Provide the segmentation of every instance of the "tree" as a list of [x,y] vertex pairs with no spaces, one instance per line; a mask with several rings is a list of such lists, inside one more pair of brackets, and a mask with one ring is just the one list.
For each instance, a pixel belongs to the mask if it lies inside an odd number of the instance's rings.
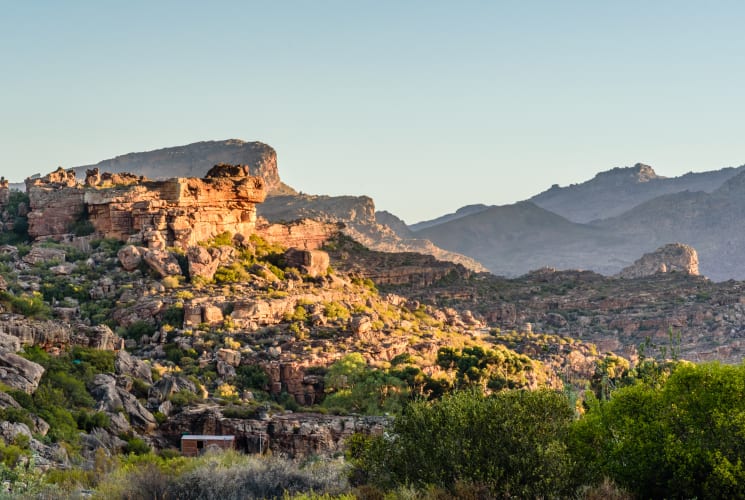
[[669,377],[662,382],[656,378],[614,391],[607,402],[592,402],[585,417],[574,426],[572,448],[576,458],[586,465],[587,480],[596,480],[605,474],[640,497],[732,498],[745,496],[745,370],[745,366],[725,366],[714,363],[697,365],[682,362],[677,364]]

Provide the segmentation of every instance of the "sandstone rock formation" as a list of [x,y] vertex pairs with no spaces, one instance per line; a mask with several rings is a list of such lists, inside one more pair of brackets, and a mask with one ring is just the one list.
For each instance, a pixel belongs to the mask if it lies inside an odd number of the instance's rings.
[[0,381],[11,388],[20,390],[30,394],[35,391],[44,372],[44,368],[40,365],[15,354],[8,352],[0,353]]
[[[72,231],[77,223],[87,219],[101,236],[123,240],[135,239],[156,250],[168,246],[177,246],[183,249],[226,231],[252,234],[256,220],[255,204],[263,201],[266,195],[264,181],[257,177],[245,176],[246,168],[220,165],[210,170],[204,179],[178,178],[155,182],[129,178],[121,175],[103,184],[97,176],[90,176],[87,188],[78,183],[73,172],[60,169],[42,178],[26,180],[27,190],[30,198],[29,233],[33,238],[46,237],[59,238]],[[111,184],[115,179],[124,179],[124,184]]]
[[672,243],[659,248],[653,252],[646,254],[639,259],[632,265],[624,269],[619,273],[619,277],[630,279],[650,276],[659,273],[676,272],[680,272],[692,275],[699,275],[698,262],[698,255],[695,249],[687,245],[679,243]]
[[115,415],[123,411],[127,418],[123,423],[118,419],[112,419],[112,423],[116,422],[125,428],[116,430],[122,432],[126,432],[129,426],[123,425],[127,422],[140,431],[149,432],[156,428],[157,422],[151,413],[140,404],[136,397],[124,388],[117,385],[117,380],[112,374],[97,374],[88,388],[91,394],[97,402],[95,410],[104,411],[108,414]]
[[295,248],[289,248],[284,255],[287,266],[297,268],[303,273],[315,277],[326,274],[330,263],[328,253],[320,250],[303,250]]
[[[311,219],[341,226],[342,231],[356,241],[374,250],[389,252],[415,252],[432,255],[439,259],[459,263],[473,270],[486,271],[485,267],[471,258],[439,248],[426,239],[410,238],[401,238],[393,229],[377,222],[374,201],[366,196],[335,196],[294,195],[296,196],[272,196],[258,207],[259,215],[272,222],[284,222],[302,219]],[[288,244],[287,246],[301,246],[297,244]]]
[[0,332],[16,337],[23,346],[38,346],[47,350],[75,345],[103,350],[117,350],[122,348],[122,339],[115,334],[107,325],[90,326],[78,324],[74,327],[59,321],[40,321],[13,314],[0,314]]

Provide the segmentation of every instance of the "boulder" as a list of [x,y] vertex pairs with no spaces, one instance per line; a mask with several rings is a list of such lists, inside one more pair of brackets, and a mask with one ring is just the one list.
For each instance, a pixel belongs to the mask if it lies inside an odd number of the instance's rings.
[[128,271],[135,271],[142,261],[143,253],[145,249],[132,245],[128,245],[123,247],[117,252],[117,256],[123,268]]
[[148,404],[152,407],[157,407],[163,402],[167,400],[174,394],[181,391],[187,391],[197,394],[197,389],[194,383],[182,376],[166,374],[151,386],[148,392]]
[[196,245],[190,247],[187,251],[187,256],[189,275],[193,278],[197,276],[209,281],[213,278],[219,264],[219,261],[213,258],[208,249],[202,246]]
[[21,350],[21,344],[19,338],[2,332],[0,332],[0,352],[8,352],[15,353]]
[[127,351],[122,350],[117,353],[117,357],[115,361],[115,370],[118,375],[124,375],[136,379],[140,379],[145,381],[148,383],[152,383],[152,374],[150,365],[141,360],[130,355]]
[[20,404],[16,402],[16,400],[11,396],[4,392],[0,392],[0,408],[6,408],[11,407],[16,408],[20,408]]
[[104,411],[110,415],[115,415],[121,411],[128,416],[130,425],[141,431],[148,432],[154,430],[157,426],[157,422],[151,413],[140,404],[136,397],[117,385],[117,380],[113,375],[107,374],[98,374],[94,378],[90,385],[89,390],[91,394],[97,402],[95,408],[99,411]]
[[226,363],[235,367],[239,366],[241,361],[241,352],[231,349],[224,348],[220,348],[217,352],[217,358],[222,361]]
[[360,335],[369,332],[372,328],[372,321],[370,317],[365,315],[360,316],[356,316],[352,318],[351,325],[352,331],[356,334]]
[[64,250],[58,248],[44,247],[38,245],[34,245],[29,253],[23,257],[23,261],[31,265],[44,262],[56,261],[61,263],[65,262],[66,254]]
[[176,256],[169,252],[164,250],[147,250],[143,256],[143,260],[158,274],[162,277],[171,276],[177,276],[182,274],[180,265]]
[[297,268],[302,272],[311,276],[315,277],[326,274],[329,266],[330,261],[328,253],[321,250],[308,250],[296,248],[289,248],[284,255],[285,261],[287,266]]
[[44,372],[44,368],[40,365],[19,356],[14,353],[6,352],[0,354],[0,382],[1,382],[15,389],[21,390],[29,394],[35,391]]

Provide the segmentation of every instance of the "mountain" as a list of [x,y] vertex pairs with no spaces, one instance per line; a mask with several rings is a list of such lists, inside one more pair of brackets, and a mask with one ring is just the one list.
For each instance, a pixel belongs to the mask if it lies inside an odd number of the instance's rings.
[[408,228],[414,232],[448,222],[452,220],[456,220],[463,217],[481,212],[489,208],[489,205],[479,204],[465,206],[460,208],[454,213],[447,214],[431,220],[423,221],[413,224]]
[[[513,205],[496,206],[434,226],[418,231],[417,235],[428,239],[437,245],[448,250],[469,255],[485,265],[494,274],[508,276],[516,276],[541,267],[548,266],[563,269],[592,269],[605,274],[612,274],[635,260],[642,252],[636,251],[620,254],[626,258],[618,259],[618,249],[623,248],[625,243],[603,228],[575,223],[529,202],[521,202]],[[608,250],[601,253],[596,252],[600,248]]]
[[572,221],[582,223],[617,216],[647,201],[663,195],[687,191],[702,191],[708,193],[713,192],[725,182],[745,170],[745,166],[725,168],[720,170],[698,173],[689,173],[679,177],[668,178],[657,175],[651,166],[638,163],[632,167],[616,168],[598,174],[589,181],[564,187],[555,186],[529,199],[535,204],[560,215]]
[[701,273],[715,280],[745,279],[745,266],[742,261],[745,256],[745,171],[728,180],[716,190],[710,193],[700,192],[683,192],[659,197],[642,204],[619,216],[595,223],[594,226],[613,233],[624,239],[646,242],[654,247],[675,240],[695,247],[699,254]]
[[276,151],[269,145],[259,142],[248,142],[236,139],[217,141],[204,141],[181,146],[171,147],[150,151],[125,154],[90,165],[79,166],[73,168],[79,178],[85,176],[86,170],[96,168],[103,172],[119,173],[128,172],[154,179],[162,179],[176,177],[202,177],[215,165],[221,163],[249,165],[251,175],[263,178],[270,194],[287,194],[294,193],[293,189],[281,182],[278,171]]
[[444,249],[470,256],[480,261],[494,273],[509,276],[516,276],[540,267],[547,266],[563,269],[587,269],[606,274],[614,274],[633,263],[638,256],[669,243],[678,242],[691,246],[698,251],[701,273],[716,281],[745,278],[745,170],[730,178],[712,192],[679,192],[655,197],[617,216],[584,224],[576,223],[529,202],[492,208],[416,232]]

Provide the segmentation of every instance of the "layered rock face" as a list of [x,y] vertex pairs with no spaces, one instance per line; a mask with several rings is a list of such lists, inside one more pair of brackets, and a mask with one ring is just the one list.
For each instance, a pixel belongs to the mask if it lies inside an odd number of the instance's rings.
[[[78,183],[73,172],[60,169],[40,179],[27,179],[27,191],[30,197],[29,234],[33,237],[50,237],[59,238],[68,233],[75,224],[87,217],[96,232],[106,237],[122,240],[138,239],[152,249],[160,249],[170,245],[185,248],[224,232],[251,234],[256,224],[256,204],[262,202],[266,195],[264,182],[261,178],[250,176],[248,166],[218,165],[211,169],[203,179],[189,178],[177,178],[164,181],[151,181],[126,175],[103,177],[95,170],[90,171],[85,187]],[[113,184],[117,179],[123,183]]]
[[653,252],[645,254],[632,265],[623,269],[619,274],[619,277],[629,279],[650,276],[659,273],[676,272],[680,272],[692,275],[699,275],[698,262],[698,255],[695,249],[687,245],[679,243],[673,243],[661,247]]
[[73,225],[84,217],[85,212],[84,197],[84,189],[76,180],[75,173],[71,170],[65,170],[60,167],[55,171],[41,178],[26,179],[26,191],[29,196],[30,211],[28,215],[29,233],[32,237],[61,235],[69,233]]

